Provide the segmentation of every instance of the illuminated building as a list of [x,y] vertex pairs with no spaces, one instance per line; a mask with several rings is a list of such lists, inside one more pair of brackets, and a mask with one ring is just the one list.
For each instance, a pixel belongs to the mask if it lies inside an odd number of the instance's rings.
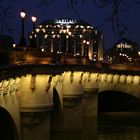
[[113,48],[110,49],[108,57],[108,62],[113,63],[113,62],[120,63],[130,63],[137,62],[137,61],[139,58],[138,52],[139,52],[138,44],[127,39],[122,39],[120,40],[115,44]]
[[[47,20],[40,24],[35,30],[35,36],[37,48],[41,48],[42,52],[45,52],[51,54],[61,55],[66,54],[73,57],[85,57],[93,61],[102,61],[103,59],[103,37],[102,33],[93,27],[89,24],[84,21],[80,20],[66,19],[57,19],[53,20]],[[33,33],[31,33],[29,37],[30,41],[33,37]]]

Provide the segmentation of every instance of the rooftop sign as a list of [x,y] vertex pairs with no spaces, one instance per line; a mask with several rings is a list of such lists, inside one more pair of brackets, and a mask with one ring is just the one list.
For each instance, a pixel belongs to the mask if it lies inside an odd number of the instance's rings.
[[73,24],[77,22],[77,20],[69,19],[55,19],[55,23],[64,24]]

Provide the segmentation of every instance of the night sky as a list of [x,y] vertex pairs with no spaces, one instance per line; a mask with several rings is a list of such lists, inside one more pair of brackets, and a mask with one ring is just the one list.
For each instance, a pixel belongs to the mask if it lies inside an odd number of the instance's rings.
[[[11,26],[15,28],[16,30],[11,34],[16,42],[17,44],[20,38],[21,24],[20,16],[19,14],[22,9],[24,9],[25,10],[27,14],[25,24],[25,32],[26,34],[31,31],[32,24],[30,18],[33,14],[37,16],[38,20],[37,21],[37,25],[46,19],[63,18],[71,18],[78,19],[78,17],[73,10],[69,7],[68,8],[67,0],[56,0],[56,2],[52,4],[45,6],[40,7],[40,0],[3,0],[2,4],[6,7],[11,6],[12,6],[11,12],[12,11],[13,18],[11,18],[7,19]],[[101,24],[105,17],[107,15],[111,12],[111,8],[109,6],[103,9],[100,9],[94,6],[91,0],[87,0],[84,4],[77,0],[79,2],[78,3],[75,7],[77,10],[79,14],[80,19],[87,21],[89,23],[94,27],[98,26]],[[130,10],[123,12],[122,13],[121,18],[124,23],[128,25],[131,34],[126,35],[126,37],[136,42],[140,45],[140,15],[139,17],[140,11],[140,5],[134,5]],[[101,30],[103,31],[105,42],[105,48],[109,48],[113,46],[119,38],[115,35],[113,31],[112,32],[111,24],[107,22],[102,28]]]

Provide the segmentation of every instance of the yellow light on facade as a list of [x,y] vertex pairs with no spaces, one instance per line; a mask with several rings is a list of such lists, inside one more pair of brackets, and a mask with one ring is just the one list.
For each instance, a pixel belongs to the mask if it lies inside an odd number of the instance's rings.
[[80,26],[78,25],[75,27],[78,28]]
[[73,33],[69,32],[67,33],[70,35]]
[[46,30],[44,28],[41,30],[45,33]]
[[15,42],[13,45],[13,48],[17,47],[16,46]]
[[58,32],[61,33],[62,33],[62,29]]
[[95,34],[97,34],[97,30],[95,30]]
[[140,55],[140,50],[138,53],[139,57]]
[[69,25],[65,26],[69,29],[71,26],[72,25]]
[[43,52],[46,50],[43,48],[40,50]]
[[39,25],[40,28],[42,28],[42,25]]
[[66,33],[66,30],[63,30],[63,33]]
[[44,38],[47,38],[48,37],[47,33]]
[[86,43],[88,46],[90,42],[88,41]]
[[36,31],[37,32],[39,32],[41,30],[37,28]]
[[83,40],[83,43],[86,43],[86,40]]

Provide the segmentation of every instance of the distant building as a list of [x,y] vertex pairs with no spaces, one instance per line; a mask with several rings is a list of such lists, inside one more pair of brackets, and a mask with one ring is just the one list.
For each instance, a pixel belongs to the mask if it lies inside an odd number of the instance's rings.
[[29,37],[30,43],[30,44],[33,48],[32,43],[35,35],[36,45],[37,47],[42,49],[43,52],[52,53],[59,55],[64,54],[69,54],[70,56],[81,57],[86,57],[93,61],[102,61],[103,59],[103,37],[102,33],[92,26],[86,22],[81,20],[67,19],[56,19],[52,20],[47,20],[42,23],[36,28],[35,33],[31,33]]
[[128,39],[124,38],[120,40],[114,45],[115,46],[107,51],[107,61],[110,63],[130,63],[137,62],[137,61],[139,58],[139,49],[138,44]]

